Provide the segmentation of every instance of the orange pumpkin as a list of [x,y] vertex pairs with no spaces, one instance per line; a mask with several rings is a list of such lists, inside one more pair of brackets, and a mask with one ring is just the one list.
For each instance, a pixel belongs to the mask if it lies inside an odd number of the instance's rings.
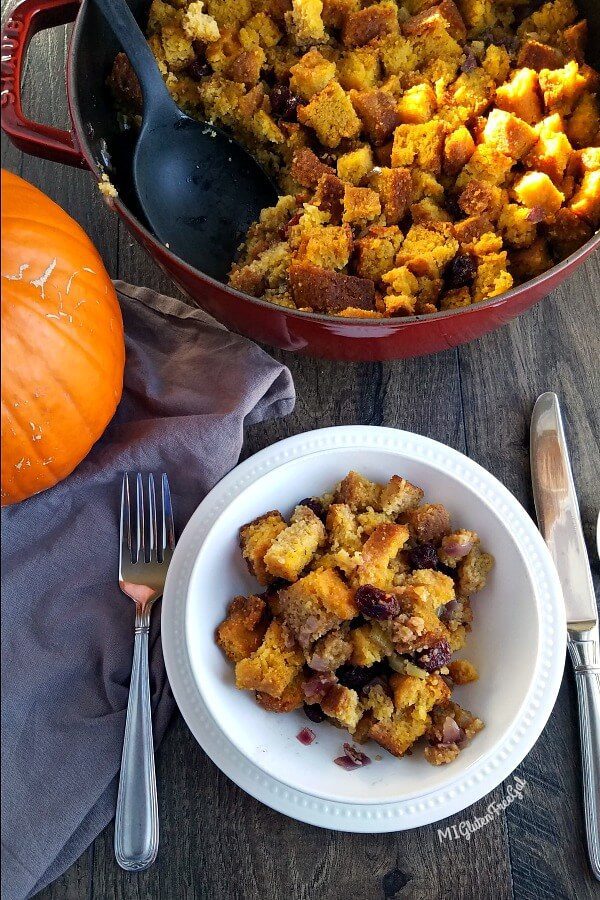
[[122,319],[114,287],[96,250],[81,227],[42,192],[15,175],[2,170],[2,417],[1,505],[18,502],[61,481],[80,463],[106,428],[121,397],[125,354]]

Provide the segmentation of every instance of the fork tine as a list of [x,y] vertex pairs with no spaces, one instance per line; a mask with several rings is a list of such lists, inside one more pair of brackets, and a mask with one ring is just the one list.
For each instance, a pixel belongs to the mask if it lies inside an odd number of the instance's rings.
[[174,550],[175,544],[174,524],[170,489],[167,474],[162,472],[161,484],[162,502],[162,547],[164,551],[168,546],[170,550]]
[[132,546],[131,539],[130,493],[128,474],[124,472],[122,483],[121,500],[120,523],[119,533],[120,537],[120,558],[121,562],[126,555],[129,554],[129,561],[131,561]]
[[158,560],[158,545],[157,522],[156,497],[154,479],[153,474],[149,474],[148,479],[149,520],[149,558],[152,559],[155,552]]
[[136,509],[136,522],[137,526],[136,547],[136,555],[135,562],[145,562],[145,536],[144,513],[143,483],[141,473],[138,473],[136,479],[136,498],[137,502]]

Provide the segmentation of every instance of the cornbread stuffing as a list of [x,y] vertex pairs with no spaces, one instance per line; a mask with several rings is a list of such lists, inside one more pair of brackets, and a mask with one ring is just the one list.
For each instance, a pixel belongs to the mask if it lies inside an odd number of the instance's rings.
[[[283,196],[251,226],[228,278],[233,288],[289,308],[334,315],[372,317],[420,315],[467,306],[498,295],[546,270],[588,240],[600,223],[600,129],[599,74],[585,62],[587,27],[572,0],[527,3],[502,0],[241,0],[151,0],[147,36],[172,96],[188,113],[229,128],[277,180]],[[141,109],[141,92],[125,55],[118,54],[109,83],[122,109],[132,113]]]
[[453,687],[478,680],[478,671],[468,659],[453,659],[453,653],[463,650],[472,620],[470,597],[484,587],[494,559],[482,549],[477,532],[453,526],[448,510],[441,504],[423,502],[424,491],[396,474],[382,486],[352,471],[332,491],[320,497],[307,498],[297,505],[288,522],[279,511],[270,511],[239,529],[241,552],[251,572],[266,589],[264,594],[233,598],[215,639],[235,668],[236,687],[254,692],[260,707],[273,712],[287,712],[301,708],[313,722],[326,721],[346,729],[357,743],[373,740],[399,758],[422,739],[425,758],[435,766],[454,760],[469,739],[483,728],[483,722],[452,700]]

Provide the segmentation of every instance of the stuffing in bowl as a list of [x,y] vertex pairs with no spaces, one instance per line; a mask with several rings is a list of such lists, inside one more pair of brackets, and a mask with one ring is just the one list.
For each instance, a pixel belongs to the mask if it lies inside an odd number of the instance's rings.
[[[216,641],[235,666],[236,687],[254,692],[258,705],[271,712],[286,713],[302,708],[312,722],[328,721],[347,730],[355,743],[373,740],[396,757],[403,757],[423,737],[425,759],[435,766],[453,761],[469,739],[483,728],[483,722],[452,699],[453,685],[474,682],[478,676],[475,666],[465,658],[455,659],[453,654],[463,649],[472,623],[470,596],[484,587],[494,558],[482,549],[476,531],[453,527],[443,504],[423,503],[424,491],[396,474],[383,486],[352,471],[328,494],[298,503],[288,523],[277,509],[267,512],[240,528],[241,554],[264,592],[234,598],[216,633]],[[346,742],[344,754],[334,760],[348,770],[368,763],[370,758]],[[315,732],[304,728],[297,737],[309,744]]]

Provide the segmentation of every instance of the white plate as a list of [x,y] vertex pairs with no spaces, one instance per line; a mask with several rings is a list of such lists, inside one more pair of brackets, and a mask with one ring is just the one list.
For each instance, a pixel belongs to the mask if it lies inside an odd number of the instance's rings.
[[[436,821],[469,805],[491,790],[516,767],[537,739],[554,704],[564,665],[566,632],[564,607],[557,575],[543,540],[525,510],[493,476],[461,454],[424,437],[391,429],[348,425],[298,435],[270,447],[238,466],[204,499],[182,535],[169,572],[163,604],[163,644],[169,678],[179,706],[193,734],[214,762],[242,788],[277,810],[313,824],[345,830],[374,832],[398,830]],[[457,690],[457,699],[484,719],[486,727],[449,767],[429,767],[420,752],[398,761],[381,750],[382,760],[348,774],[331,762],[340,751],[344,733],[328,725],[312,726],[300,712],[281,716],[260,710],[249,693],[234,690],[232,669],[214,643],[214,630],[234,593],[249,593],[257,587],[241,561],[237,543],[238,525],[273,507],[288,513],[300,498],[324,491],[353,467],[381,482],[396,472],[425,488],[427,499],[447,504],[456,522],[475,528],[498,562],[486,589],[474,598],[475,623],[464,652],[480,669],[480,681]],[[307,748],[294,737],[305,724],[313,728],[319,739]],[[376,745],[369,745],[371,757],[380,752]]]

